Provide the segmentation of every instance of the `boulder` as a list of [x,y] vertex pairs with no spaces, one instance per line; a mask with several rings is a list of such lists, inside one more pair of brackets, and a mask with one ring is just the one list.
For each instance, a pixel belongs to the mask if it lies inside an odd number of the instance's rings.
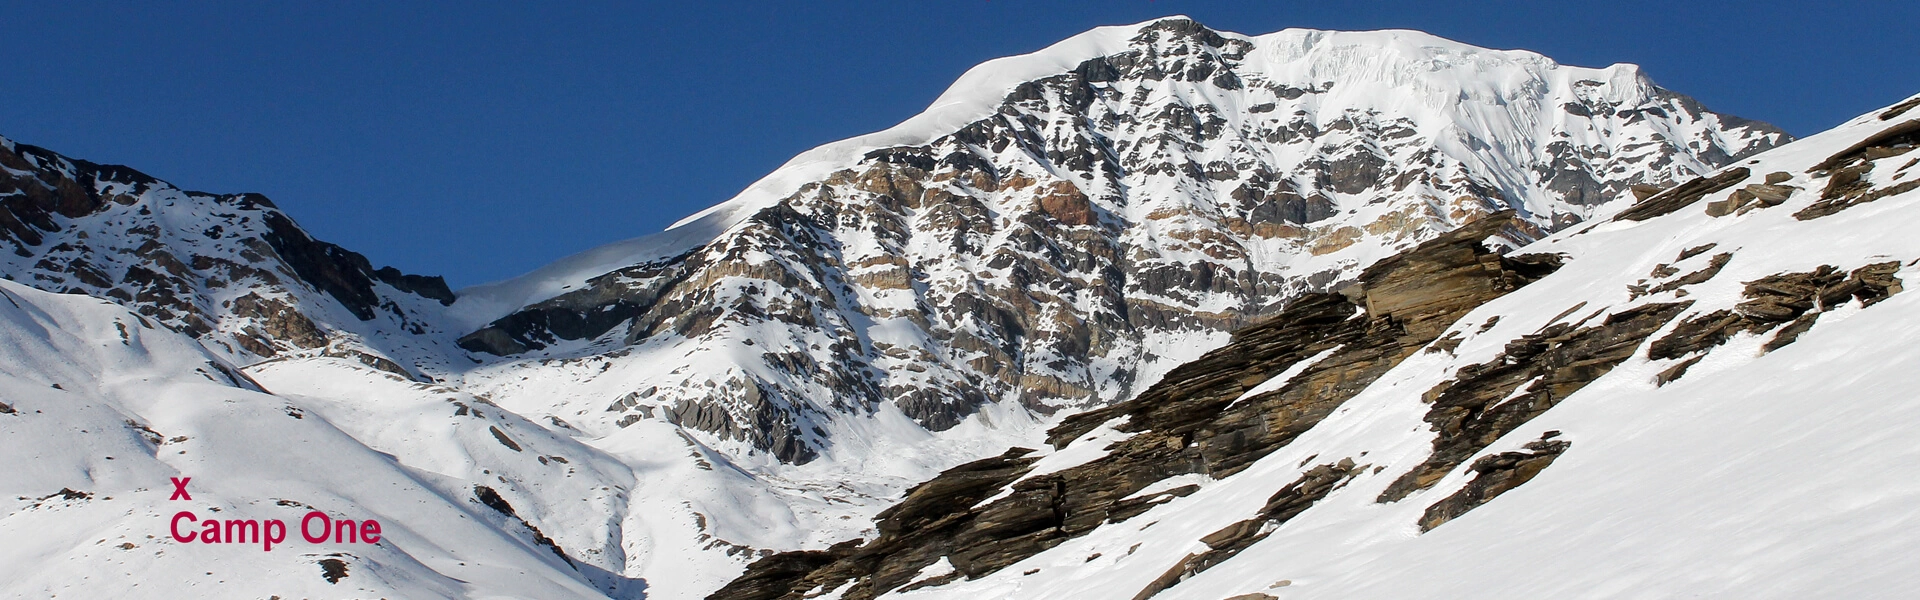
[[1798,188],[1790,186],[1771,184],[1750,184],[1740,190],[1753,197],[1767,206],[1776,206],[1786,201]]

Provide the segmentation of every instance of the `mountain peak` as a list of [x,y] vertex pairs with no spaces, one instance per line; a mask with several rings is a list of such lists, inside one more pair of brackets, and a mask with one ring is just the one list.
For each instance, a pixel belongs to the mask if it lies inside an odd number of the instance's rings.
[[[1908,232],[1920,183],[1911,179],[1919,122],[1899,117],[1920,103],[1910,100],[1651,196],[1620,220],[1577,225],[1504,257],[1479,244],[1505,219],[1462,226],[1372,267],[1340,293],[1305,294],[1273,318],[1239,331],[1229,345],[1183,365],[1133,400],[1064,418],[1041,453],[1021,448],[954,468],[916,488],[878,518],[876,535],[817,550],[768,556],[709,599],[798,598],[826,589],[844,598],[1235,598],[1576,597],[1625,586],[1671,595],[1877,595],[1908,588],[1906,570],[1872,561],[1891,547],[1920,547],[1915,529],[1834,501],[1835,495],[1887,503],[1915,494],[1888,486],[1888,473],[1912,471],[1912,452],[1863,452],[1861,440],[1913,437],[1912,311],[1920,306],[1901,292],[1920,245]],[[1729,556],[1726,539],[1767,540],[1765,556]],[[1791,578],[1754,579],[1754,568],[1816,566]]]
[[1034,53],[990,61],[968,71],[923,113],[885,131],[835,142],[803,153],[734,198],[659,234],[591,251],[515,280],[463,290],[452,310],[471,331],[459,343],[489,365],[469,380],[478,386],[549,360],[595,360],[610,353],[651,359],[596,376],[599,406],[639,389],[662,391],[580,425],[604,433],[646,413],[714,435],[713,444],[799,463],[814,459],[854,426],[846,419],[901,414],[934,431],[957,427],[988,404],[1017,406],[1041,415],[1127,399],[1172,367],[1226,341],[1226,332],[1278,310],[1288,299],[1344,283],[1370,264],[1468,222],[1511,210],[1516,218],[1492,243],[1507,249],[1610,212],[1633,186],[1668,186],[1789,139],[1763,124],[1722,119],[1690,99],[1654,86],[1633,67],[1569,68],[1529,52],[1482,49],[1420,33],[1289,30],[1255,37],[1209,30],[1187,18],[1095,29]]
[[[573,565],[601,590],[645,576],[647,594],[677,598],[710,591],[754,555],[865,536],[880,508],[942,469],[1013,446],[1034,447],[1066,414],[1167,399],[1197,372],[1227,406],[1252,380],[1202,366],[1175,371],[1272,318],[1344,336],[1320,347],[1270,347],[1302,360],[1364,337],[1341,358],[1376,352],[1403,358],[1468,307],[1446,301],[1532,291],[1560,259],[1500,253],[1605,219],[1641,195],[1694,179],[1789,139],[1766,125],[1725,117],[1653,84],[1629,64],[1600,69],[1562,66],[1532,53],[1477,48],[1420,33],[1289,30],[1257,37],[1217,31],[1180,17],[1092,30],[1034,53],[990,61],[966,72],[924,112],[891,128],[808,150],[731,199],[661,232],[568,257],[521,277],[449,293],[438,279],[405,275],[308,235],[260,196],[193,193],[19,144],[0,154],[0,233],[17,251],[0,257],[6,275],[42,289],[112,298],[138,315],[122,321],[172,329],[211,351],[212,367],[170,376],[243,385],[249,376],[286,397],[249,397],[249,407],[303,426],[323,420],[423,474],[456,515],[462,504],[489,508],[490,526]],[[1155,460],[1198,447],[1185,429],[1133,448]],[[1128,426],[1079,418],[1081,450],[1119,438]],[[131,348],[131,330],[105,327],[73,347]],[[1361,469],[1335,461],[1300,485],[1321,491]],[[1666,207],[1707,186],[1695,182],[1656,197]],[[1012,474],[1018,452],[983,467]],[[1047,469],[1095,454],[1050,454]],[[1772,173],[1755,193],[1781,197]],[[1208,445],[1254,440],[1230,431]],[[1322,369],[1319,382],[1359,381]]]
[[[1400,113],[1443,143],[1480,146],[1522,143],[1564,133],[1611,154],[1613,145],[1576,131],[1553,132],[1556,103],[1576,117],[1611,116],[1625,106],[1624,119],[1633,120],[1633,107],[1652,106],[1656,115],[1668,111],[1657,105],[1670,101],[1696,120],[1716,117],[1692,99],[1657,87],[1636,65],[1618,64],[1600,69],[1564,66],[1531,51],[1486,49],[1413,30],[1342,31],[1290,29],[1259,36],[1215,31],[1182,14],[1132,24],[1096,28],[1032,53],[987,61],[967,71],[919,114],[885,130],[833,142],[802,153],[730,199],[672,224],[666,233],[612,244],[569,257],[521,277],[460,290],[460,296],[474,298],[461,312],[471,324],[500,316],[511,306],[529,304],[585,285],[585,280],[623,265],[656,260],[687,251],[802,188],[881,149],[927,145],[1004,110],[1011,95],[1034,82],[1084,71],[1092,64],[1111,70],[1110,58],[1139,54],[1148,61],[1131,77],[1156,81],[1170,70],[1205,69],[1214,88],[1234,87],[1242,77],[1256,76],[1288,100],[1313,93],[1302,105],[1317,126],[1331,125],[1350,111]],[[1791,138],[1766,124],[1732,117],[1726,125],[1740,133],[1702,146],[1708,154],[1745,155]],[[1218,53],[1229,44],[1237,48],[1210,62],[1170,48],[1197,35],[1197,43]],[[1669,177],[1691,176],[1710,165],[1683,159]],[[1575,203],[1592,205],[1602,200],[1580,196]],[[1235,112],[1264,108],[1251,102]]]

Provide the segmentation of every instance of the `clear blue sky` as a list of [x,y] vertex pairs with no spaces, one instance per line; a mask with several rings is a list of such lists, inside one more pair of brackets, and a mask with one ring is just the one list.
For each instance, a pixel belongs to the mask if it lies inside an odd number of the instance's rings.
[[0,135],[98,162],[126,164],[193,190],[266,193],[316,235],[410,272],[444,275],[456,287],[509,277],[595,245],[650,233],[733,194],[801,150],[886,127],[918,112],[969,66],[995,57],[1029,52],[1096,26],[1185,13],[1216,29],[1255,34],[1291,27],[1342,29],[1414,28],[1484,47],[1533,49],[1568,65],[1640,64],[1661,85],[1695,96],[1716,110],[1775,123],[1796,134],[1812,133],[1920,90],[1920,2],[1392,2],[1133,0],[1090,1],[538,2],[191,2],[121,6],[90,2],[0,2]]

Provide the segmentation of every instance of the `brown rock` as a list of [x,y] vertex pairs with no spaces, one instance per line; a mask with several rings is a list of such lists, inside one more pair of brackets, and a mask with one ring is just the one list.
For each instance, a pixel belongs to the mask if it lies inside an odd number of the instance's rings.
[[1204,537],[1200,541],[1209,547],[1208,551],[1188,555],[1136,594],[1132,600],[1145,600],[1213,566],[1223,562],[1268,536],[1279,525],[1302,513],[1362,470],[1349,459],[1343,459],[1335,464],[1321,465],[1307,471],[1296,481],[1274,494],[1255,517],[1235,523]]
[[[1744,301],[1731,310],[1722,310],[1681,321],[1670,333],[1649,345],[1649,357],[1655,359],[1675,359],[1720,345],[1739,332],[1764,333],[1786,324],[1762,349],[1768,352],[1789,344],[1811,327],[1819,314],[1845,303],[1855,301],[1869,306],[1902,291],[1902,282],[1894,275],[1901,265],[1896,260],[1864,266],[1848,273],[1831,266],[1822,266],[1812,271],[1772,275],[1748,282],[1743,292]],[[1670,379],[1677,379],[1685,370],[1681,368]]]
[[[1876,148],[1889,150],[1898,149],[1902,153],[1913,148],[1920,139],[1920,119],[1909,119],[1870,136],[1808,169],[1808,172],[1830,171],[1859,159],[1866,158],[1869,151]],[[1882,157],[1889,155],[1882,152]]]
[[1679,185],[1643,200],[1616,215],[1614,220],[1629,220],[1640,221],[1671,213],[1694,203],[1709,194],[1717,192],[1746,179],[1751,175],[1751,171],[1743,166],[1723,171],[1709,177],[1700,177]]
[[1643,201],[1665,190],[1671,186],[1664,186],[1645,184],[1634,184],[1629,187],[1631,194],[1635,197],[1636,201]]
[[1529,443],[1520,452],[1507,452],[1481,458],[1471,466],[1476,476],[1461,490],[1431,506],[1424,513],[1420,521],[1422,531],[1429,531],[1490,501],[1496,497],[1529,481],[1549,465],[1570,446],[1570,442],[1541,440]]
[[[261,333],[273,340],[284,342],[295,348],[315,348],[327,345],[327,337],[314,322],[289,304],[278,299],[262,297],[257,293],[250,293],[233,301],[232,310],[236,316],[254,319]],[[266,357],[272,354],[261,353],[256,351]]]
[[1739,196],[1735,195],[1723,200],[1708,203],[1705,211],[1708,216],[1715,217],[1720,217],[1733,214],[1746,203]]
[[1039,197],[1038,204],[1041,210],[1066,225],[1082,226],[1097,223],[1097,217],[1089,200],[1072,182],[1060,181],[1050,185],[1045,193]]
[[1768,206],[1776,206],[1786,201],[1790,195],[1799,189],[1790,186],[1767,184],[1751,184],[1744,187],[1742,191]]
[[1503,353],[1489,362],[1463,367],[1452,381],[1443,383],[1427,393],[1432,405],[1425,419],[1439,435],[1435,438],[1433,454],[1420,465],[1399,477],[1378,498],[1378,502],[1395,502],[1428,487],[1483,448],[1544,412],[1633,355],[1642,341],[1686,309],[1691,303],[1645,305],[1607,316],[1603,323],[1582,327],[1577,323],[1556,323],[1535,334],[1526,335],[1509,343]]
[[1686,373],[1689,368],[1702,360],[1705,356],[1697,356],[1692,358],[1682,361],[1656,375],[1655,382],[1657,386],[1663,386],[1679,379]]
[[[1143,500],[1127,497],[1155,482],[1191,472],[1228,477],[1295,439],[1406,357],[1415,354],[1462,314],[1558,268],[1557,256],[1499,257],[1480,242],[1505,228],[1513,214],[1502,213],[1451,232],[1365,270],[1350,295],[1309,293],[1270,320],[1238,332],[1229,345],[1173,370],[1134,400],[1067,418],[1049,434],[1049,442],[1060,447],[1103,423],[1120,418],[1131,437],[1108,448],[1106,458],[1008,486],[1028,469],[1031,461],[1016,453],[955,468],[912,490],[901,504],[879,515],[879,537],[809,571],[757,569],[710,598],[800,598],[808,589],[847,587],[843,598],[862,600],[912,584],[915,573],[945,556],[965,578],[987,575],[1105,524],[1130,518],[1191,490],[1175,490]],[[1247,527],[1209,537],[1222,560],[1257,538],[1265,523],[1290,519],[1363,467],[1344,460],[1315,468],[1275,496]],[[1237,402],[1247,389],[1331,347],[1339,350],[1305,369],[1279,390]],[[977,503],[1004,490],[1008,495],[982,507]],[[1203,557],[1187,565],[1200,570],[1211,564]],[[1372,307],[1363,318],[1354,318],[1362,305]]]

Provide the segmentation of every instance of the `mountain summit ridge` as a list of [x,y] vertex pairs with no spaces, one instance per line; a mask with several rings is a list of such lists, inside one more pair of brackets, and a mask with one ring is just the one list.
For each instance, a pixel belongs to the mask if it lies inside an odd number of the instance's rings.
[[[1200,24],[1182,14],[1129,25],[1102,26],[1027,54],[989,60],[966,71],[922,112],[886,129],[825,144],[796,155],[734,197],[672,223],[665,231],[608,244],[566,257],[525,274],[456,290],[462,298],[497,307],[509,304],[524,306],[559,294],[562,287],[583,284],[586,278],[629,265],[664,258],[693,248],[694,240],[717,234],[751,212],[792,193],[797,188],[825,176],[822,167],[856,161],[865,153],[889,147],[924,145],[976,121],[993,116],[1007,92],[1028,81],[1070,73],[1089,60],[1126,51],[1130,39],[1145,25],[1168,22]],[[1481,48],[1417,30],[1399,29],[1348,31],[1290,28],[1256,37],[1217,31],[1222,37],[1244,41],[1279,40],[1292,44],[1288,50],[1303,55],[1318,42],[1330,38],[1351,42],[1369,38],[1384,41],[1422,41],[1418,47],[1446,52],[1461,50],[1503,56],[1513,61],[1608,75],[1609,90],[1633,89],[1632,98],[1614,97],[1609,101],[1637,103],[1648,100],[1659,88],[1633,63],[1618,63],[1602,68],[1568,67],[1530,50]],[[488,302],[497,296],[513,297],[516,302]],[[1348,73],[1328,73],[1319,77],[1353,75]],[[1622,78],[1633,85],[1622,86],[1615,78]],[[1754,148],[1742,147],[1739,152],[1750,153]],[[690,227],[703,232],[677,231]],[[1734,126],[1748,122],[1738,118]],[[1685,102],[1698,106],[1690,97]]]

